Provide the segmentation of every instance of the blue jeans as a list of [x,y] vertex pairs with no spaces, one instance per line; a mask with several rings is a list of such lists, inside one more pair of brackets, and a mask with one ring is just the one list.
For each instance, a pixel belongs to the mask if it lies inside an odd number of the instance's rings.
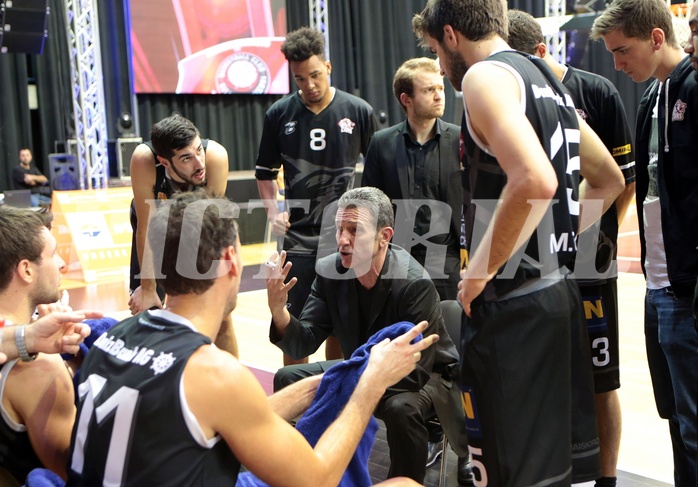
[[37,207],[43,204],[44,205],[51,205],[51,197],[37,193],[32,193],[30,199],[31,197],[31,203],[32,207]]
[[698,387],[698,333],[694,317],[691,297],[677,298],[669,288],[654,290],[647,290],[645,302],[645,326],[646,348],[656,405],[660,417],[669,420],[674,460],[674,477],[676,486],[697,486],[698,418],[697,409]]

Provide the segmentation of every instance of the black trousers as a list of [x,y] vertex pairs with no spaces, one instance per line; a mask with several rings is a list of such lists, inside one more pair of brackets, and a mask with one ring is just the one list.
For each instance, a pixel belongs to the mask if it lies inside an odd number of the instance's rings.
[[[423,483],[426,472],[427,446],[429,435],[426,425],[427,420],[435,415],[431,399],[425,391],[421,390],[416,392],[400,391],[389,389],[377,405],[374,415],[385,422],[391,461],[388,478],[403,476],[409,477],[419,483]],[[274,391],[277,391],[304,378],[323,373],[341,360],[334,360],[305,364],[293,365],[281,368],[274,376]]]

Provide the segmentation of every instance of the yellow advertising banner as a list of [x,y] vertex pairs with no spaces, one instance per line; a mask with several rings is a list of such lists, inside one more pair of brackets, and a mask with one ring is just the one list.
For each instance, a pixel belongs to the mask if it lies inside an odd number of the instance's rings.
[[53,191],[52,211],[54,215],[53,233],[58,243],[58,253],[66,263],[68,270],[66,277],[83,281],[87,283],[128,279],[132,236],[132,230],[129,217],[132,192],[129,186],[96,190],[60,191]]

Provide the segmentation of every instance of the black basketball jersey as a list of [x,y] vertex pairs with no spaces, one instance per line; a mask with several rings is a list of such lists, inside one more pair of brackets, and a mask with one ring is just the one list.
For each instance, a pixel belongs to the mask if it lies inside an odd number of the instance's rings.
[[[157,200],[163,200],[168,199],[176,192],[181,191],[172,180],[167,177],[166,172],[166,168],[158,161],[156,152],[151,142],[149,141],[144,143],[152,151],[156,166],[156,180],[153,189],[154,198]],[[209,139],[201,139],[202,147],[205,154]],[[189,185],[188,191],[193,190],[193,186]]]
[[[623,103],[617,90],[611,82],[602,76],[569,66],[562,80],[563,84],[569,91],[578,113],[599,137],[612,155],[622,172],[627,185],[635,180],[635,162],[632,144],[632,136]],[[601,217],[601,229],[604,233],[615,245],[618,234],[618,226],[617,213],[614,205]]]
[[42,468],[43,466],[32,446],[25,426],[14,422],[9,416],[2,405],[2,398],[4,394],[5,382],[17,360],[13,360],[0,366],[1,375],[0,382],[0,466],[6,469],[19,483],[23,484],[29,472],[35,468]]
[[[504,51],[492,55],[485,61],[495,63],[509,70],[519,81],[522,91],[522,106],[554,168],[558,183],[552,205],[527,244],[498,271],[497,277],[489,282],[482,296],[486,299],[493,299],[517,288],[529,279],[550,273],[562,267],[575,256],[579,210],[578,197],[579,175],[579,126],[572,100],[556,78],[542,60],[531,58],[514,51]],[[464,186],[465,210],[470,214],[466,216],[466,242],[471,255],[478,245],[506,182],[506,175],[490,151],[475,139],[469,128],[463,131],[465,150],[464,162],[469,178]]]
[[211,343],[209,338],[195,331],[191,324],[174,314],[158,310],[137,315],[116,325],[96,340],[81,369],[81,381],[78,389],[79,405],[71,443],[68,486],[120,485],[125,486],[210,486],[235,485],[240,465],[223,438],[205,439],[195,418],[183,400],[182,374],[189,357],[200,347]]
[[[368,103],[336,88],[333,100],[322,112],[315,114],[305,105],[298,91],[274,103],[267,111],[256,164],[256,178],[262,180],[274,180],[283,164],[286,200],[296,202],[288,207],[291,226],[285,237],[284,249],[299,253],[313,253],[317,252],[323,210],[350,188],[360,154],[365,154],[370,140],[375,130],[375,121],[372,109]],[[305,208],[294,206],[306,204]]]

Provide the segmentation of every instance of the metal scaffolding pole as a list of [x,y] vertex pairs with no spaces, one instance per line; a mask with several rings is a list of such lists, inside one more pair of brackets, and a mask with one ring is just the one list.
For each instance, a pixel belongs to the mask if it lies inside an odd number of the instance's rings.
[[[566,32],[562,31],[558,29],[554,32],[550,33],[550,35],[546,35],[546,40],[550,48],[551,55],[557,60],[562,63],[566,63]],[[565,16],[566,12],[566,0],[545,0],[545,13],[548,18],[556,19],[556,23],[558,27],[563,24],[562,20]]]
[[105,103],[97,11],[97,0],[66,0],[66,13],[72,87],[73,109],[77,148],[80,183],[81,189],[105,188],[107,184],[108,173],[107,132],[105,117]]
[[329,37],[328,11],[327,0],[309,0],[309,26],[322,32],[323,34],[325,46],[325,55],[327,60],[331,59],[329,56],[330,52]]

